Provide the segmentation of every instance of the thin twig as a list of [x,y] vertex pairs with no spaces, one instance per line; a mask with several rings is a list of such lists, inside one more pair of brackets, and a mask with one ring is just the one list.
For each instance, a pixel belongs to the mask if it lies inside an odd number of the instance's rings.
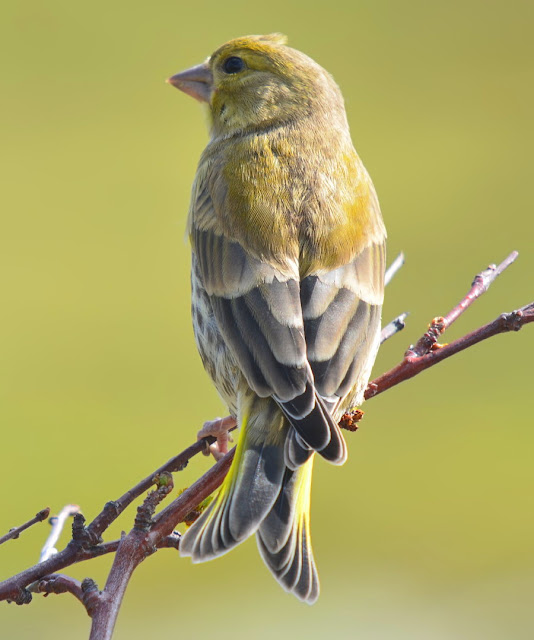
[[65,505],[58,515],[51,518],[52,529],[41,551],[39,562],[43,562],[49,559],[53,555],[57,554],[58,552],[55,546],[60,536],[67,519],[80,511],[79,505]]
[[[0,600],[14,601],[18,604],[28,604],[31,600],[31,593],[25,588],[30,584],[46,575],[54,573],[74,564],[116,551],[120,541],[100,544],[100,533],[104,531],[132,501],[153,485],[156,476],[167,471],[178,471],[184,468],[192,457],[204,451],[206,447],[217,440],[213,437],[207,437],[198,441],[167,462],[128,491],[116,501],[107,503],[102,511],[86,529],[82,529],[69,543],[66,548],[38,564],[32,566],[0,583]],[[79,513],[82,528],[84,519]]]
[[439,338],[448,327],[454,322],[472,305],[474,301],[488,290],[493,281],[515,261],[519,255],[517,251],[513,251],[500,265],[496,266],[492,264],[475,276],[471,287],[469,291],[453,309],[444,317],[440,316],[433,319],[427,331],[419,340],[415,346],[411,346],[405,356],[422,356],[428,353],[437,343]]
[[209,436],[198,441],[177,455],[172,458],[154,472],[146,477],[115,501],[107,502],[103,509],[86,528],[86,534],[89,540],[93,544],[97,544],[100,540],[102,534],[117,517],[137,498],[147,491],[154,483],[154,478],[165,473],[170,473],[183,470],[187,465],[190,459],[199,453],[205,451],[207,446],[216,442],[216,438]]
[[81,583],[77,580],[71,577],[61,574],[56,574],[45,576],[41,579],[37,581],[31,586],[30,591],[37,593],[42,593],[46,596],[50,594],[55,594],[70,593],[76,597],[83,605],[83,595]]
[[[405,328],[405,318],[409,315],[406,311],[395,318],[382,329],[381,334],[380,344],[383,344],[387,340]],[[405,260],[404,252],[401,252],[386,270],[384,278],[384,286],[386,286],[390,283],[392,279],[404,264]]]
[[184,517],[189,513],[220,486],[230,466],[235,454],[235,446],[221,459],[190,487],[183,492],[154,518],[154,523],[150,533],[152,542],[155,544],[165,536],[170,535],[177,524],[183,521]]
[[382,344],[386,341],[405,328],[405,320],[409,314],[408,312],[404,312],[398,316],[390,322],[382,329],[381,333],[380,344]]
[[[84,554],[83,561],[111,553],[116,552],[121,542],[121,538],[106,542],[104,542],[87,550]],[[171,548],[178,549],[180,540],[180,532],[173,532],[173,533],[161,539],[157,544],[157,548]]]
[[459,339],[433,350],[421,356],[413,355],[409,352],[402,362],[394,368],[378,377],[369,384],[365,393],[365,399],[367,400],[406,380],[410,379],[422,371],[480,342],[498,334],[513,331],[519,331],[524,325],[534,322],[534,301],[521,309],[507,313],[502,314],[492,322],[477,329]]
[[10,529],[8,533],[1,537],[0,538],[0,545],[11,539],[17,539],[22,532],[38,522],[42,522],[48,518],[50,512],[50,508],[46,507],[37,513],[34,517],[23,524],[17,527]]
[[405,256],[403,252],[401,252],[387,269],[385,273],[384,280],[384,285],[386,286],[390,283],[392,279],[404,264],[405,260]]
[[178,551],[181,537],[181,535],[179,532],[174,532],[169,535],[162,538],[157,544],[157,548],[172,548]]
[[496,278],[504,272],[507,268],[513,264],[519,255],[518,251],[512,251],[504,261],[497,266],[493,264],[489,265],[487,269],[476,275],[473,281],[471,288],[464,298],[444,317],[444,322],[446,327],[450,326],[453,322],[457,320],[462,313],[464,313],[475,300],[487,291]]

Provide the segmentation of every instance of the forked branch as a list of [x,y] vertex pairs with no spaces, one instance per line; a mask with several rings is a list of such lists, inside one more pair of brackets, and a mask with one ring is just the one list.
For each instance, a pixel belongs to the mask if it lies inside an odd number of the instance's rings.
[[[40,563],[0,583],[0,600],[7,600],[22,604],[30,602],[33,593],[71,593],[81,602],[92,619],[91,640],[110,640],[114,626],[123,597],[132,573],[141,562],[159,548],[178,548],[180,536],[174,529],[181,522],[190,520],[192,512],[198,511],[200,505],[222,482],[230,466],[235,450],[230,451],[190,487],[156,515],[155,511],[160,502],[167,497],[173,486],[172,473],[183,469],[191,458],[206,449],[216,439],[209,437],[198,441],[160,467],[115,501],[108,502],[89,525],[85,527],[85,518],[76,507],[69,506],[74,515],[71,540],[64,550],[56,553],[54,547],[57,537],[51,533]],[[445,331],[466,310],[517,257],[517,252],[513,252],[499,266],[491,265],[476,276],[468,293],[446,315],[433,319],[428,329],[415,344],[408,349],[400,363],[371,382],[365,393],[365,398],[369,399],[433,366],[439,362],[499,333],[517,331],[525,325],[534,322],[534,301],[517,310],[502,314],[493,321],[446,345],[439,345],[438,340]],[[88,578],[81,583],[57,572],[75,563],[112,552],[116,555],[104,589],[100,591],[94,581]],[[102,535],[116,518],[138,497],[155,484],[156,488],[148,494],[138,511],[132,530],[120,540],[102,542]],[[385,341],[403,328],[406,314],[401,314],[383,329],[381,342]],[[15,537],[27,527],[48,517],[48,510],[42,510],[36,517],[0,538],[0,543]],[[343,417],[340,426],[354,431],[363,412],[357,410]],[[387,271],[387,282],[398,271],[404,260],[402,253]]]

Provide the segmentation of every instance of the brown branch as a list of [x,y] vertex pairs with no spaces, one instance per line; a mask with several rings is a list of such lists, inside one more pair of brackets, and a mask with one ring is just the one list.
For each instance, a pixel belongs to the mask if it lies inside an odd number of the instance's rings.
[[459,303],[459,304],[450,311],[444,319],[446,327],[450,326],[475,300],[487,291],[496,278],[504,272],[507,268],[513,264],[519,255],[517,251],[512,251],[501,264],[497,266],[493,264],[489,265],[487,269],[476,275],[474,279],[470,290]]
[[41,579],[37,581],[31,586],[30,591],[37,593],[41,593],[45,595],[54,594],[70,593],[73,595],[83,604],[83,593],[81,583],[77,580],[63,574],[52,574],[54,575],[45,576]]
[[457,340],[429,352],[421,356],[413,356],[410,351],[401,363],[389,371],[381,375],[370,383],[365,393],[365,399],[367,400],[408,379],[444,360],[482,341],[499,334],[514,331],[519,331],[524,325],[534,322],[534,302],[518,310],[502,314],[492,322],[479,328]]
[[92,579],[86,578],[81,583],[77,580],[67,575],[56,573],[42,578],[29,586],[29,591],[36,593],[41,593],[46,597],[50,594],[56,594],[71,593],[85,608],[88,615],[92,616],[95,605],[98,603],[98,588],[96,584]]
[[50,512],[50,508],[46,507],[37,513],[34,517],[23,524],[17,527],[10,529],[8,533],[1,537],[0,538],[0,545],[11,539],[17,539],[22,532],[37,523],[46,520],[48,517]]
[[[91,524],[84,528],[84,517],[80,514],[75,515],[72,540],[63,551],[0,584],[0,599],[7,599],[22,604],[31,601],[31,590],[46,593],[70,592],[82,602],[93,619],[91,639],[109,640],[130,578],[137,566],[158,548],[178,548],[180,537],[173,529],[221,484],[230,467],[235,449],[231,451],[155,517],[155,509],[172,489],[171,472],[184,468],[190,458],[207,448],[215,439],[205,437],[169,461],[115,501],[107,503]],[[503,314],[492,322],[443,347],[437,343],[438,337],[481,295],[486,291],[495,278],[511,264],[518,255],[514,252],[498,268],[492,265],[476,276],[471,289],[447,315],[434,320],[427,331],[416,344],[407,351],[402,362],[370,383],[365,394],[366,399],[373,397],[451,356],[492,336],[509,331],[516,331],[526,324],[534,322],[534,302],[514,312]],[[104,589],[100,592],[94,580],[85,579],[81,584],[65,576],[50,574],[75,563],[112,552],[117,552]],[[135,523],[130,533],[119,540],[103,543],[100,536],[130,503],[152,486],[155,481],[158,487],[149,494],[138,510]],[[386,334],[394,335],[402,326],[404,314],[385,327]],[[392,273],[397,271],[403,261],[394,261],[397,265]]]
[[187,465],[190,459],[199,453],[205,451],[207,446],[214,443],[217,440],[213,437],[207,437],[198,441],[167,462],[153,473],[146,477],[131,489],[115,501],[111,501],[106,504],[103,509],[88,526],[85,531],[86,539],[91,545],[98,544],[101,540],[101,535],[118,516],[137,498],[147,491],[154,483],[154,478],[165,473],[170,473],[183,470]]
[[80,560],[77,545],[71,541],[64,550],[45,561],[37,564],[7,579],[0,584],[0,600],[5,600],[19,604],[26,604],[30,602],[32,598],[30,592],[25,588],[31,583],[47,575],[58,571],[74,564]]
[[90,640],[106,640],[112,636],[113,630],[126,588],[134,570],[142,561],[156,550],[156,544],[148,537],[153,524],[152,518],[157,506],[172,490],[174,486],[172,476],[169,472],[164,472],[157,477],[158,488],[150,493],[138,509],[134,526],[130,533],[121,540],[110,572],[104,589],[99,595],[92,612],[93,621],[90,636]]
[[491,264],[486,269],[475,276],[471,288],[458,304],[444,317],[437,317],[433,319],[429,326],[428,330],[419,340],[415,346],[411,346],[406,355],[416,357],[426,355],[437,343],[438,339],[449,326],[454,322],[472,305],[474,301],[488,290],[493,281],[515,261],[519,255],[517,251],[514,251],[498,266]]
[[[81,550],[77,553],[73,553],[71,544],[63,551],[52,558],[45,566],[39,564],[3,583],[2,586],[6,585],[5,593],[0,593],[0,600],[5,600],[25,604],[31,601],[31,593],[38,591],[33,587],[41,580],[62,574],[53,573],[40,578],[35,576],[43,575],[43,570],[47,568],[56,571],[72,565],[111,553],[115,553],[120,546],[121,540],[117,539],[100,544],[96,546]],[[171,548],[176,550],[179,548],[180,536],[179,532],[174,533],[162,538],[156,545],[158,549]],[[18,578],[21,586],[18,591],[13,583],[14,578]],[[24,589],[27,585],[30,595],[24,593]],[[12,589],[12,594],[7,592]]]
[[[83,560],[87,560],[111,553],[115,553],[118,549],[121,543],[122,539],[118,539],[106,542],[105,542],[86,550]],[[177,550],[179,548],[180,536],[179,532],[173,532],[173,533],[161,539],[156,545],[157,548],[172,548]]]
[[234,453],[234,448],[199,479],[178,497],[152,521],[151,526],[135,526],[120,544],[104,590],[100,595],[101,600],[94,612],[90,640],[107,640],[111,638],[116,620],[128,582],[135,568],[163,542],[167,541],[174,528],[184,517],[221,484],[231,464]]
[[11,577],[0,583],[0,600],[6,600],[21,604],[28,604],[32,598],[31,593],[25,588],[35,581],[45,576],[62,570],[69,566],[117,550],[112,547],[113,543],[107,543],[110,547],[98,544],[101,540],[100,536],[130,503],[154,484],[154,478],[160,473],[183,470],[191,458],[204,451],[208,445],[213,443],[216,439],[211,436],[198,441],[171,459],[152,474],[141,481],[117,500],[106,504],[103,509],[88,527],[84,528],[84,517],[80,514],[75,515],[73,527],[73,537],[65,549],[45,560]]
[[151,535],[152,543],[155,544],[165,536],[169,535],[177,524],[183,521],[186,515],[192,511],[201,502],[218,488],[222,482],[231,465],[235,452],[235,447],[221,459],[190,487],[181,494],[159,514],[154,520],[154,524],[151,530]]

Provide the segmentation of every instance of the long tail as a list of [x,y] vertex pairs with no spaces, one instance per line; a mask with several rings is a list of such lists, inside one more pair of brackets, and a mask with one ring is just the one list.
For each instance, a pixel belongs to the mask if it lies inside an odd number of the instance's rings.
[[260,552],[269,569],[284,588],[310,604],[318,598],[319,582],[311,545],[309,516],[312,472],[314,453],[302,442],[306,450],[298,468],[288,467],[287,442],[294,431],[273,399],[256,397],[249,404],[240,419],[240,434],[233,463],[216,497],[201,517],[189,528],[180,541],[180,555],[192,557],[193,562],[203,562],[224,554],[256,532]]
[[[275,411],[260,412],[251,423],[247,415],[242,416],[240,433],[234,460],[217,496],[204,513],[189,529],[182,537],[180,544],[180,555],[190,556],[194,562],[203,562],[224,554],[239,544],[255,532],[271,510],[278,497],[283,482],[285,469],[283,441],[287,432],[287,425],[284,426],[284,434],[278,434],[278,438],[270,443],[265,434],[262,439],[258,439],[257,424],[267,417],[271,419],[276,411],[275,404],[271,403]],[[283,418],[279,414],[278,421],[282,428]]]
[[298,598],[310,604],[314,603],[319,595],[319,581],[312,550],[310,532],[310,498],[313,462],[313,456],[305,464],[295,471],[289,469],[285,472],[281,490],[275,504],[267,516],[262,522],[256,534],[259,550],[266,564],[284,589],[295,594]]

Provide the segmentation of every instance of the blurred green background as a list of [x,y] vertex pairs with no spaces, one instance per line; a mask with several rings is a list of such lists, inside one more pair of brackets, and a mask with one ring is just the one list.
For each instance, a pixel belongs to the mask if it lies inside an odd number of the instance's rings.
[[[374,375],[394,364],[434,316],[446,312],[466,291],[474,274],[517,248],[521,258],[449,332],[448,340],[534,299],[534,230],[532,200],[534,3],[525,1],[376,1],[229,3],[36,1],[3,3],[0,19],[1,110],[0,277],[2,281],[0,415],[1,534],[48,504],[56,512],[67,502],[79,503],[88,517],[192,441],[202,422],[225,412],[201,365],[194,346],[189,314],[189,252],[183,236],[191,182],[207,137],[199,105],[163,82],[167,76],[201,61],[226,39],[249,33],[286,32],[293,46],[303,50],[333,73],[345,94],[354,142],[376,184],[389,233],[389,257],[405,250],[407,264],[388,289],[384,320],[409,309],[408,329],[383,347]],[[134,575],[118,621],[116,638],[173,637],[265,638],[278,637],[392,639],[531,639],[534,635],[534,558],[532,362],[534,327],[520,333],[497,337],[450,360],[368,403],[361,431],[349,435],[350,460],[342,469],[316,464],[311,525],[322,584],[321,600],[311,609],[284,593],[264,568],[252,540],[215,562],[195,567],[169,549],[149,558]],[[0,606],[0,627],[4,638],[87,638],[90,620],[71,596],[52,596],[25,607]],[[34,564],[49,527],[42,523],[0,549],[1,578]],[[90,575],[103,587],[110,557],[69,569],[78,579]],[[174,478],[178,488],[187,486],[211,464],[201,457]],[[107,535],[108,540],[131,527],[134,513],[130,509]]]

